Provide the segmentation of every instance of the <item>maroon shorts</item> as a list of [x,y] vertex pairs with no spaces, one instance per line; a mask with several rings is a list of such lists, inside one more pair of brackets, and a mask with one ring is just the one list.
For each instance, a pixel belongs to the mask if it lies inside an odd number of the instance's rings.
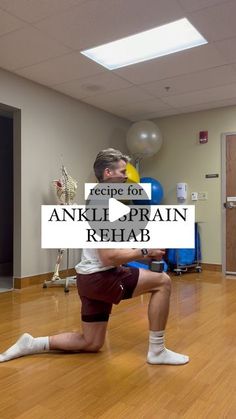
[[81,312],[83,321],[87,322],[108,321],[112,308],[112,304],[118,304],[121,300],[131,298],[138,281],[139,273],[139,269],[132,267],[118,267],[107,270],[90,274],[77,274],[77,286],[82,304]]

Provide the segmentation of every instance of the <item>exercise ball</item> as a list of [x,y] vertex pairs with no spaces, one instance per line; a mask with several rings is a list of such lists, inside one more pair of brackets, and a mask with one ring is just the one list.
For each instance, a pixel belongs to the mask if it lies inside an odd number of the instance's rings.
[[144,177],[140,179],[141,184],[142,183],[150,183],[151,185],[151,199],[149,200],[133,200],[133,203],[136,205],[160,205],[162,200],[164,196],[164,191],[162,186],[160,182],[157,180],[151,177]]
[[162,145],[162,136],[160,130],[156,125],[156,124],[151,121],[141,121],[133,124],[129,129],[127,133],[127,147],[134,157],[139,158],[150,157],[154,155],[154,154],[158,152]]
[[128,183],[139,183],[140,181],[140,177],[138,172],[132,164],[128,162],[126,166],[126,170],[127,180]]

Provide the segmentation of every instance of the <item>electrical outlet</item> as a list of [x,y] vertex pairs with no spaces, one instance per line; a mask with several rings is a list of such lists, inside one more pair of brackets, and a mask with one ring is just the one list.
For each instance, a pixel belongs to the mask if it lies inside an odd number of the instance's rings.
[[208,193],[206,192],[199,192],[198,195],[198,199],[201,200],[207,200],[208,198]]
[[192,192],[191,195],[191,200],[193,201],[197,201],[198,199],[198,192]]

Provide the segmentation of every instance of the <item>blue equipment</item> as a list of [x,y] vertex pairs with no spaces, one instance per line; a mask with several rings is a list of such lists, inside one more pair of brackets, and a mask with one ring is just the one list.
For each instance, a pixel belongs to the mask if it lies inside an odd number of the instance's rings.
[[[141,268],[147,270],[151,269],[150,268],[148,264],[143,263],[135,261],[131,261],[133,262],[129,262],[124,265],[126,266],[135,267],[141,269]],[[161,261],[164,263],[164,272],[167,272],[168,268],[168,266],[166,262],[165,261]]]
[[196,221],[195,226],[195,247],[187,249],[168,249],[167,258],[170,269],[174,271],[177,275],[181,275],[182,272],[186,272],[190,268],[195,268],[195,272],[202,272],[201,261],[201,247],[200,236],[198,228],[198,224]]
[[160,182],[157,180],[151,177],[144,177],[140,179],[141,184],[142,183],[151,183],[151,200],[133,200],[133,203],[136,205],[160,205],[162,200],[164,196],[164,191],[162,186]]

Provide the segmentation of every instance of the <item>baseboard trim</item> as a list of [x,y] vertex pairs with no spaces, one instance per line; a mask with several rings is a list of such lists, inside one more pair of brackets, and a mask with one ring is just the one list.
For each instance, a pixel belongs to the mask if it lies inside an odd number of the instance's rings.
[[[21,289],[30,286],[34,285],[41,284],[46,280],[47,281],[51,279],[53,275],[53,272],[48,272],[50,273],[46,273],[27,277],[18,278],[14,278],[14,288],[17,289]],[[64,270],[60,271],[60,278],[64,278],[68,276],[72,276],[76,274],[76,272],[74,268]]]
[[202,268],[205,270],[213,271],[222,272],[222,265],[220,264],[213,264],[205,263],[201,263]]
[[[18,278],[14,278],[14,288],[17,289],[21,289],[30,286],[40,284],[44,283],[43,282],[51,279],[53,275],[53,272],[48,272],[50,273],[46,273],[27,277]],[[222,265],[220,264],[214,264],[202,263],[201,265],[204,270],[222,272]],[[76,272],[74,268],[70,268],[69,270],[64,270],[60,271],[60,276],[61,278],[65,278],[67,276],[72,276],[76,274]]]

